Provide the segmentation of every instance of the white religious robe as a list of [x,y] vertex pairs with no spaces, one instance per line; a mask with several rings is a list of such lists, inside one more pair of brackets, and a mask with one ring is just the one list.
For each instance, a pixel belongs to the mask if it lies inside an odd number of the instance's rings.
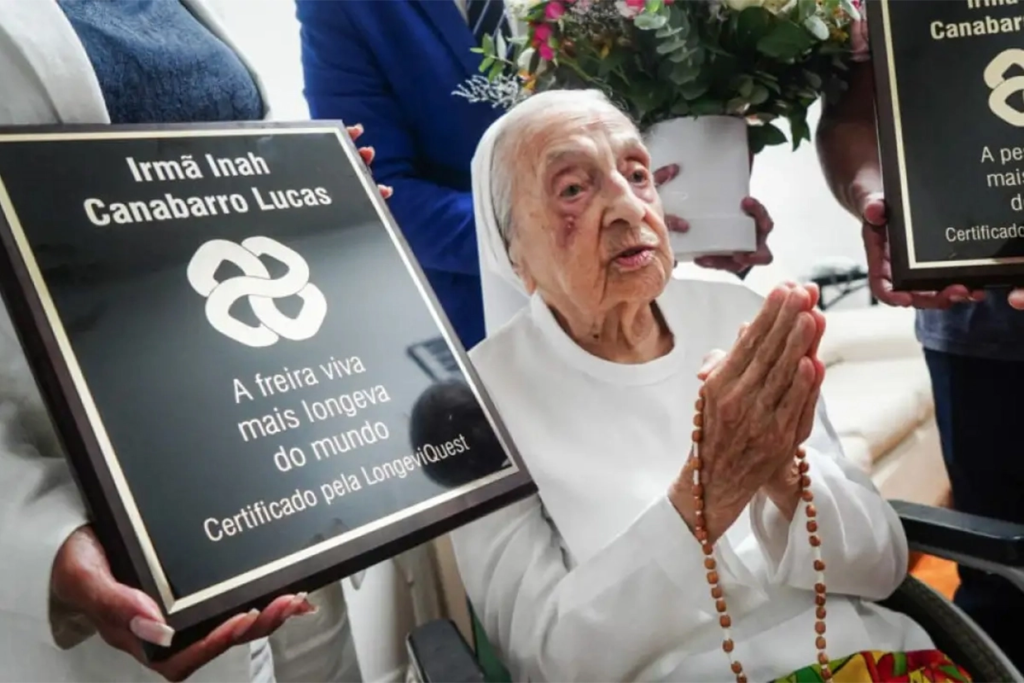
[[[707,351],[731,348],[740,325],[755,318],[763,299],[739,282],[716,281],[672,280],[658,303],[675,337],[674,349],[665,357],[640,365],[615,364],[587,354],[565,334],[539,297],[471,352],[471,357],[540,492],[453,533],[459,568],[470,598],[487,633],[518,681],[733,681],[699,545],[665,495],[688,457],[698,370]],[[862,650],[914,650],[934,647],[928,635],[913,620],[872,603],[891,594],[907,575],[908,547],[899,519],[865,475],[845,459],[831,429],[819,419],[807,446],[827,588],[827,652],[833,659]],[[816,662],[814,585],[821,577],[814,569],[803,504],[790,524],[764,495],[758,495],[717,545],[718,572],[733,623],[730,634],[749,681],[766,681]]]

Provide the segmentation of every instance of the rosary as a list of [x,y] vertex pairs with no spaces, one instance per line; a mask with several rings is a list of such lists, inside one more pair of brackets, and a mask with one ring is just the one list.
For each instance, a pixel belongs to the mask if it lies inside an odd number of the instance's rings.
[[[728,657],[737,683],[748,683],[741,662],[733,657],[735,644],[731,637],[731,618],[728,613],[724,592],[719,582],[713,544],[710,543],[705,521],[704,485],[701,479],[703,464],[700,451],[704,418],[705,389],[702,384],[697,401],[692,438],[693,480],[694,507],[696,512],[695,536],[702,546],[711,596],[714,600],[724,638],[722,648]],[[816,608],[815,641],[822,678],[827,683],[832,680],[832,673],[828,666],[830,660],[825,651],[826,646],[825,631],[826,604],[825,565],[820,551],[821,540],[817,534],[816,509],[813,503],[814,497],[810,490],[809,465],[806,461],[806,452],[803,447],[798,447],[795,454],[795,463],[800,476],[799,486],[801,499],[806,505],[807,529],[814,558],[813,565],[818,577],[814,587]]]

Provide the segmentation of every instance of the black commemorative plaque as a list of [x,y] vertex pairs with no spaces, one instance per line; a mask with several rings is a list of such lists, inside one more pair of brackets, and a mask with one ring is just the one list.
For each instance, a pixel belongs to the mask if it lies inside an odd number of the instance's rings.
[[884,184],[889,210],[889,227],[894,287],[901,290],[932,290],[956,283],[976,287],[1024,284],[1024,0],[869,0],[867,8],[876,86]]
[[178,633],[170,649],[149,652],[156,659],[182,648],[231,615],[265,604],[278,594],[317,589],[530,493],[529,477],[366,168],[340,123],[264,125],[10,129],[0,131],[0,288],[116,577],[153,595]]

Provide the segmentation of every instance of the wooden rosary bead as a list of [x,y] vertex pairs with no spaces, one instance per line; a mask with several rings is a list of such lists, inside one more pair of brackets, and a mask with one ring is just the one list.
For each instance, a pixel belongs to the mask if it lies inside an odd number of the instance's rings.
[[[699,474],[703,467],[699,446],[703,438],[702,428],[704,421],[703,409],[705,405],[706,387],[702,384],[699,390],[699,396],[695,403],[696,411],[693,419],[691,467],[695,473],[692,492],[696,517],[694,535],[700,543],[705,556],[704,565],[707,572],[706,576],[719,618],[719,625],[728,637],[732,624],[723,590],[720,585],[713,545],[709,541],[709,535],[705,525],[705,490]],[[799,474],[799,495],[806,504],[808,543],[813,548],[821,547],[821,539],[817,534],[816,509],[813,504],[814,496],[810,490],[811,480],[808,474],[810,467],[806,460],[806,450],[801,446],[795,450],[796,468]],[[826,587],[824,582],[820,581],[814,585],[816,645],[822,678],[827,683],[832,683],[832,674],[828,666],[829,660],[825,648]],[[731,654],[735,648],[735,642],[726,636],[722,643],[722,650],[730,656],[731,670],[735,674],[737,683],[748,683],[741,662],[731,660]],[[813,565],[816,571],[824,573],[825,563],[817,558]]]

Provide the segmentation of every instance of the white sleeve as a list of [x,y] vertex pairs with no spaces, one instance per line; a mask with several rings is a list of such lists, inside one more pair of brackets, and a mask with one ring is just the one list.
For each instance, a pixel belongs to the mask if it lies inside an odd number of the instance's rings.
[[[35,634],[42,642],[61,647],[70,647],[85,637],[75,616],[62,613],[59,606],[51,603],[51,577],[54,560],[63,543],[73,531],[88,523],[85,509],[66,462],[59,452],[42,454],[27,436],[31,425],[38,426],[42,409],[19,345],[11,332],[0,328],[0,482],[0,614],[5,622]],[[26,406],[30,404],[40,408],[29,415]]]
[[[568,569],[557,528],[547,518],[536,494],[452,533],[458,565],[469,597],[486,633],[517,680],[576,681],[622,681],[647,679],[660,653],[679,648],[688,633],[718,620],[710,593],[701,547],[666,496],[656,500],[622,533],[596,555],[579,565]],[[724,536],[716,545],[719,578],[723,586],[738,581],[727,568],[733,555]]]
[[[846,459],[825,412],[823,402],[819,402],[815,427],[806,445],[810,479],[816,511],[821,554],[826,566],[825,581],[829,592],[860,597],[874,601],[884,599],[893,593],[906,576],[908,569],[909,548],[901,522],[895,511],[880,494],[866,474]],[[763,549],[772,582],[810,591],[817,581],[813,552],[808,541],[806,505],[801,502],[791,523],[764,494],[757,494],[750,507],[754,534]]]

